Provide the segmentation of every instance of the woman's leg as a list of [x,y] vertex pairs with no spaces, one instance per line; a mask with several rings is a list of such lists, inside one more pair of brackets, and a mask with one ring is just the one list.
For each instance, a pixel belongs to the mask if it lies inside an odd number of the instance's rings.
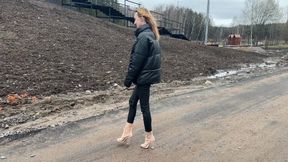
[[138,86],[135,86],[135,88],[132,95],[129,100],[129,111],[127,119],[127,122],[133,124],[136,114],[138,99],[139,101],[138,90]]
[[152,132],[152,120],[151,116],[149,103],[150,93],[150,89],[151,85],[146,85],[139,87],[138,91],[140,102],[141,109],[143,116],[144,123],[146,135],[145,136],[144,144],[143,142],[140,146],[146,149],[150,148],[154,149],[154,146],[155,138]]
[[146,133],[147,132],[151,132],[152,130],[152,121],[151,116],[149,103],[150,93],[150,89],[151,85],[140,85],[142,86],[138,86],[138,91],[140,102],[141,111],[143,116],[144,125]]
[[130,96],[129,105],[129,111],[127,119],[127,122],[123,129],[123,132],[120,138],[117,138],[117,141],[122,144],[127,143],[125,144],[129,144],[129,140],[132,136],[132,132],[133,124],[135,117],[136,113],[137,103],[139,99],[137,92],[137,87],[135,87],[135,88],[131,97]]

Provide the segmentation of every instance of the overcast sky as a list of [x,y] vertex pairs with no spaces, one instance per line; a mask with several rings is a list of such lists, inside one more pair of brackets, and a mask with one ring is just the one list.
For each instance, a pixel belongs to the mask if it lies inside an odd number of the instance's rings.
[[[245,4],[245,0],[210,0],[210,16],[213,20],[214,21],[214,25],[221,26],[230,26],[234,17],[242,17],[242,12],[244,8]],[[184,6],[198,12],[205,13],[206,13],[207,1],[208,0],[134,0],[132,1],[139,2],[145,7],[151,10],[152,9],[156,6],[160,4],[173,4],[181,6]],[[287,17],[288,4],[288,0],[279,0],[280,7],[282,7],[285,12],[285,17]],[[118,1],[122,3],[125,0],[120,0]]]

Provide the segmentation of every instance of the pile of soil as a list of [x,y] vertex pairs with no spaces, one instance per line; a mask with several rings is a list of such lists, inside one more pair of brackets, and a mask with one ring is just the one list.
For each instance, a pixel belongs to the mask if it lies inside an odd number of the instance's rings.
[[[47,96],[60,93],[104,90],[116,84],[121,85],[126,73],[130,52],[134,39],[133,30],[110,23],[103,20],[74,11],[39,0],[1,0],[0,5],[0,87],[0,97],[4,98],[9,94],[20,94],[27,93],[31,95]],[[210,75],[216,69],[224,69],[237,67],[242,63],[252,63],[261,62],[264,57],[258,54],[222,48],[210,47],[194,44],[188,41],[162,37],[161,41],[161,45],[163,52],[163,82],[170,82],[174,80],[186,81],[198,76],[205,75]]]

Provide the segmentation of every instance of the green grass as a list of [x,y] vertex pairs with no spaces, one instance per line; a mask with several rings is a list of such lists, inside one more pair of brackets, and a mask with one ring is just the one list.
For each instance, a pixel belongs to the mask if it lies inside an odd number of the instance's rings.
[[280,44],[282,45],[278,45],[268,46],[267,49],[288,49],[288,44]]

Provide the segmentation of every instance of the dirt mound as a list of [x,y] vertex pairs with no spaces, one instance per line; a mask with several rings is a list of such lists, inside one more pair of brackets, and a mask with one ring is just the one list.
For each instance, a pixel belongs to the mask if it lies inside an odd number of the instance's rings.
[[[76,92],[90,90],[104,90],[116,84],[122,85],[127,67],[130,50],[134,40],[133,34],[133,30],[118,26],[93,17],[89,16],[42,1],[30,0],[1,0],[0,5],[0,87],[0,97],[3,97],[14,92],[19,94],[27,92],[30,95],[47,95],[70,92]],[[163,81],[168,82],[174,80],[190,80],[194,77],[201,75],[208,75],[214,69],[219,69],[237,67],[239,63],[249,63],[262,61],[262,57],[258,54],[220,48],[206,47],[194,44],[190,42],[163,37],[161,41],[161,45],[163,49]]]

